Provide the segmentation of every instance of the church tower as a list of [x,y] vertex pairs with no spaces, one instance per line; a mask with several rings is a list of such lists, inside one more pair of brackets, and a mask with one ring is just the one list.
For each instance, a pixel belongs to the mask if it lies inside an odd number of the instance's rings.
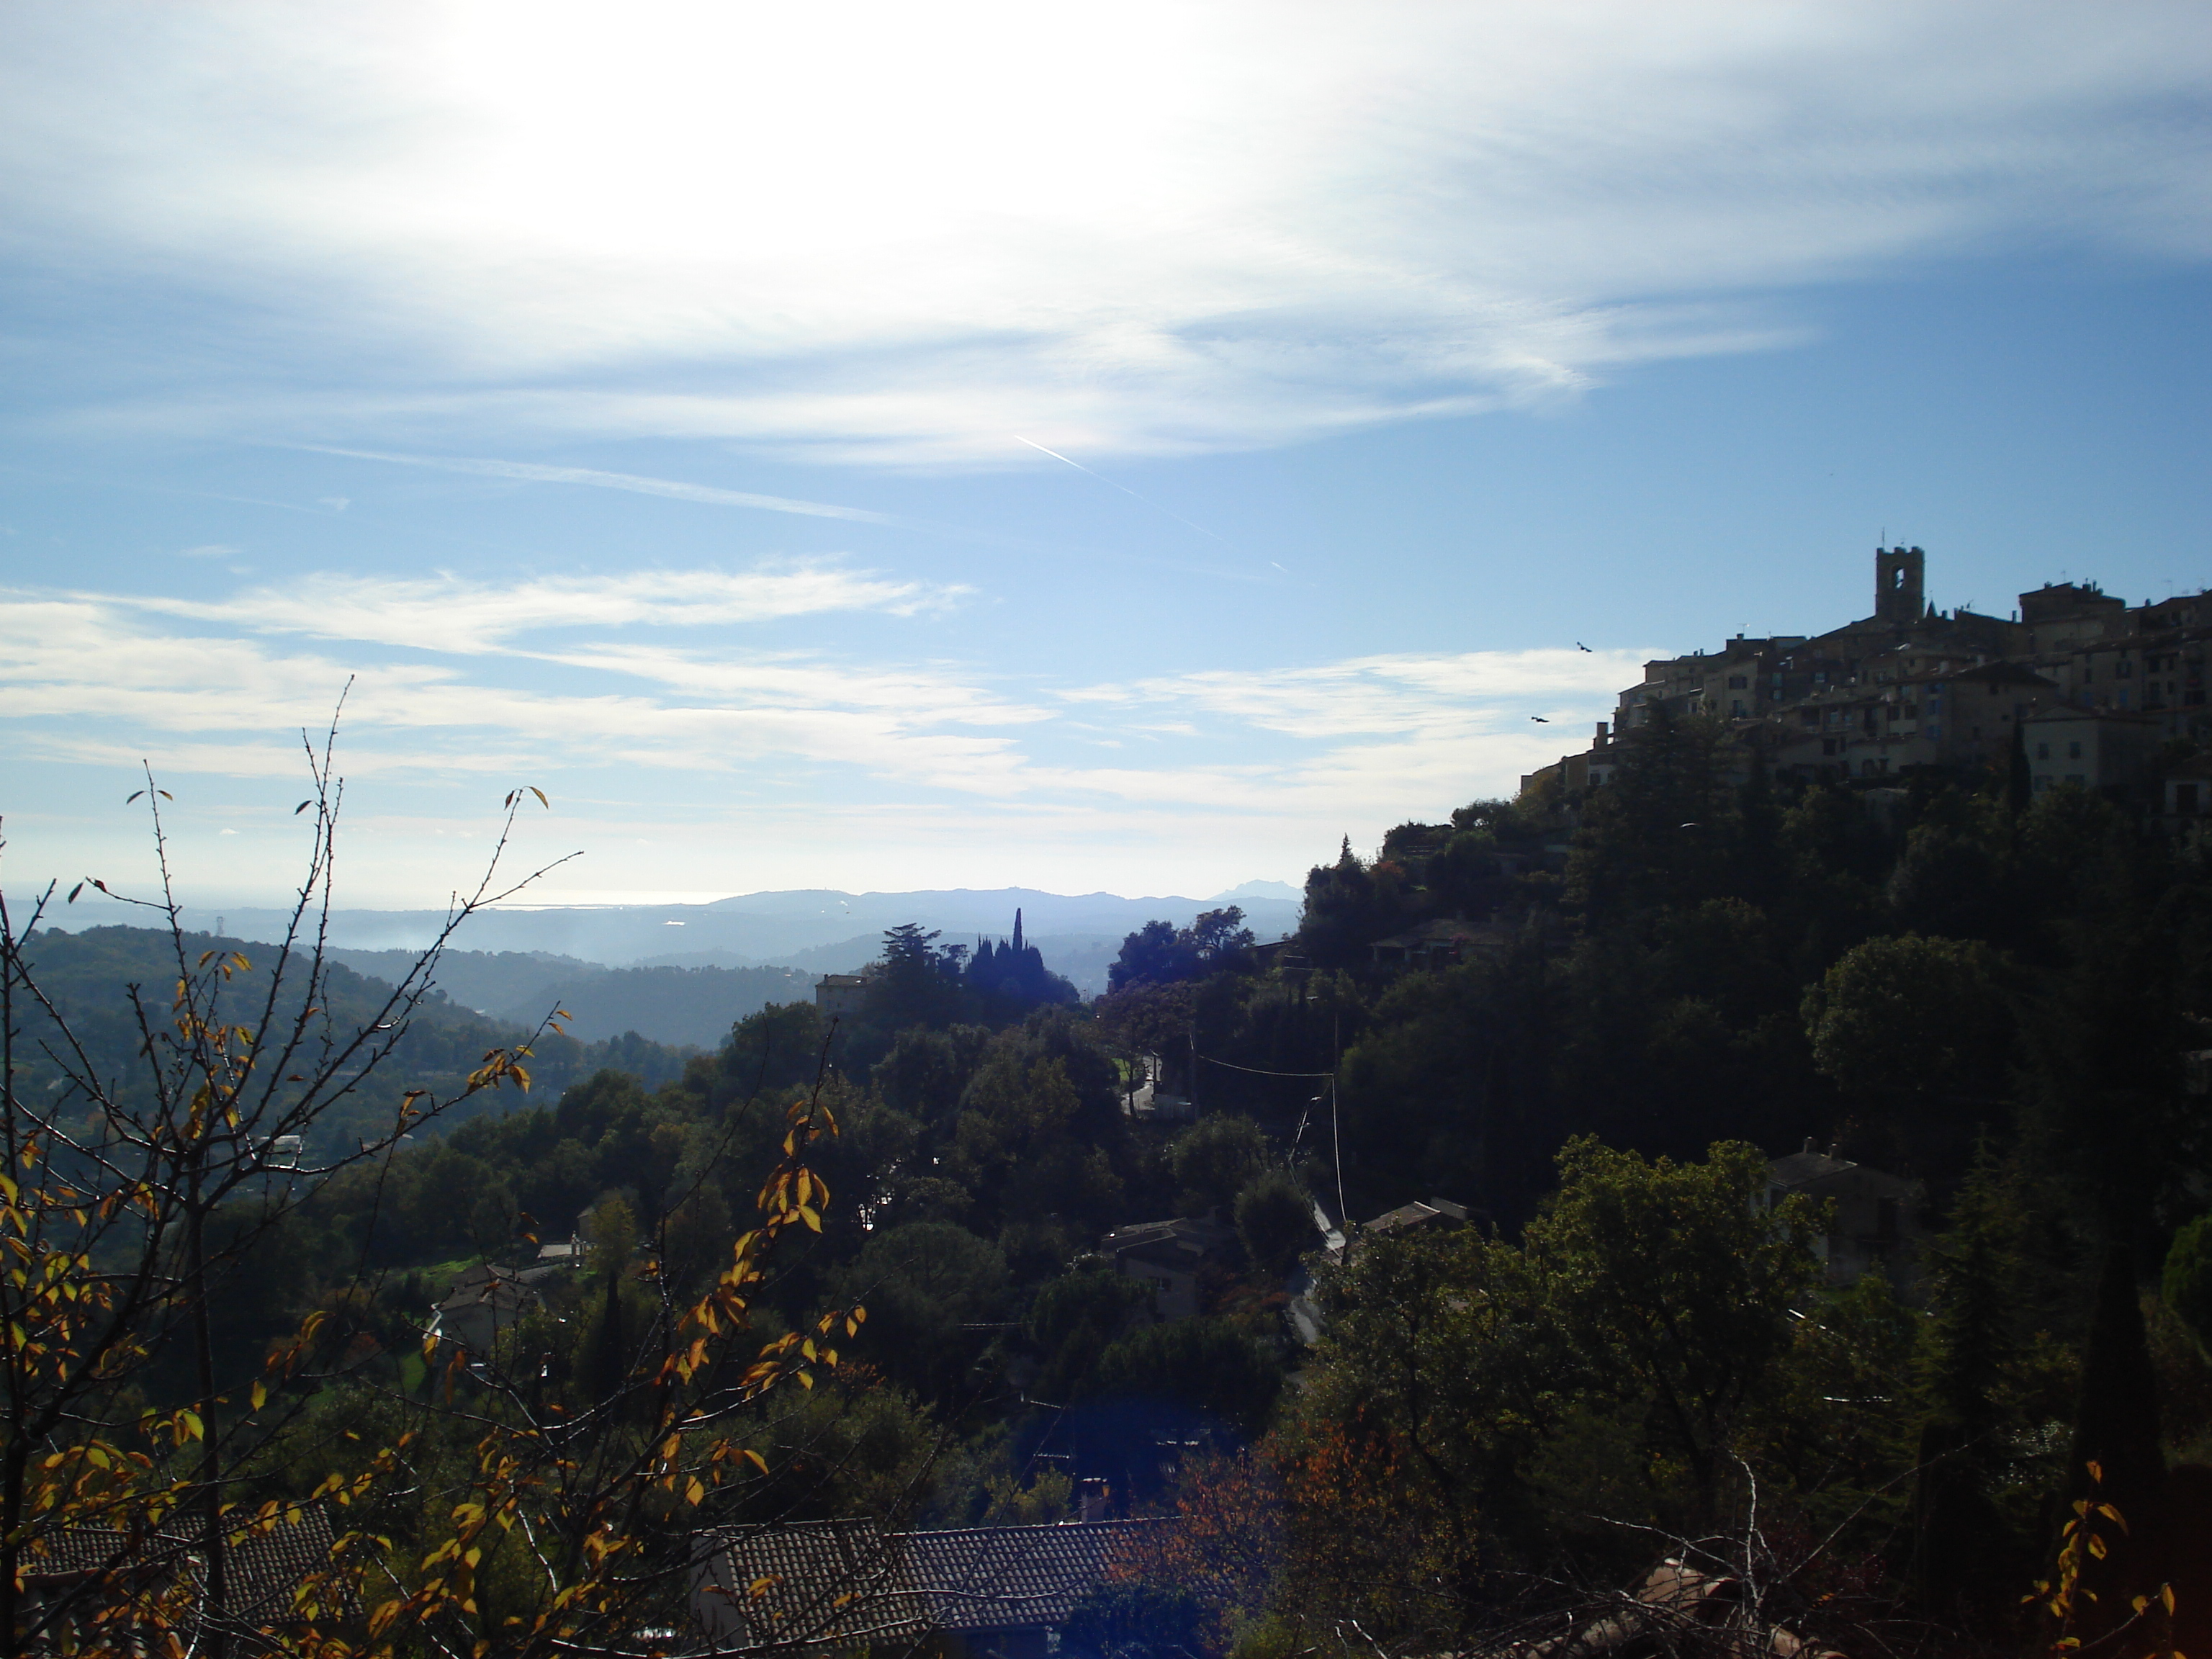
[[1919,547],[1890,549],[1876,548],[1876,596],[1875,621],[1907,628],[1921,621],[1924,615],[1924,552]]

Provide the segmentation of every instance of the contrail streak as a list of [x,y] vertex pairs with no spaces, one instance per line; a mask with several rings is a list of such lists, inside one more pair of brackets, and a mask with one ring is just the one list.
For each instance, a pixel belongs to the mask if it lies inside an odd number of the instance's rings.
[[903,527],[904,521],[889,514],[867,510],[592,469],[471,458],[440,458],[304,444],[282,446],[302,451],[479,476],[588,485],[687,501]]
[[1013,434],[1018,441],[1062,462],[1124,493],[1183,525],[1227,545],[1225,538],[1212,532],[1188,520],[1122,484],[1105,477],[1060,453],[1018,434]]

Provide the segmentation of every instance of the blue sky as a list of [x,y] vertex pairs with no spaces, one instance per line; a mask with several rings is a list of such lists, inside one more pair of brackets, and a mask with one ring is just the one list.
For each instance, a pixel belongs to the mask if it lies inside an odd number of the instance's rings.
[[2210,30],[2200,6],[1881,5],[877,7],[14,5],[1,18],[0,787],[9,883],[146,877],[136,763],[161,769],[187,890],[207,902],[269,900],[293,865],[301,729],[323,722],[349,676],[347,896],[358,904],[420,904],[467,880],[511,787],[545,788],[519,855],[584,850],[546,897],[665,899],[793,886],[1213,892],[1500,792],[1602,717],[1645,655],[1864,615],[1877,538],[1924,545],[1936,600],[2002,611],[2022,586],[2085,575],[2134,600],[2207,584]]

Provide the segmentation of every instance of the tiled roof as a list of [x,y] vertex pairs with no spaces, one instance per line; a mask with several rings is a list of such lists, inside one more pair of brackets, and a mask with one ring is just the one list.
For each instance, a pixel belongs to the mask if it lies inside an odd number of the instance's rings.
[[902,1535],[908,1574],[939,1627],[950,1630],[975,1630],[1021,1626],[1056,1627],[1066,1622],[1079,1600],[1103,1579],[1114,1547],[1138,1530],[1161,1523],[1135,1521],[915,1532]]
[[899,1559],[872,1521],[852,1520],[794,1523],[732,1537],[718,1551],[711,1566],[711,1593],[725,1596],[755,1645],[832,1642],[845,1644],[919,1637],[930,1628],[926,1607],[906,1581]]
[[846,1644],[916,1638],[930,1632],[1058,1627],[1105,1575],[1115,1546],[1139,1529],[1164,1523],[1146,1521],[955,1529],[884,1534],[866,1520],[796,1523],[729,1539],[710,1564],[711,1594],[726,1597],[754,1647]]
[[237,1619],[256,1623],[274,1620],[291,1611],[294,1590],[312,1574],[330,1568],[333,1536],[327,1513],[319,1504],[303,1504],[266,1532],[247,1531],[232,1538],[228,1571],[231,1601]]
[[[307,1504],[264,1533],[247,1527],[229,1535],[226,1593],[233,1622],[258,1626],[280,1621],[290,1614],[295,1588],[313,1573],[330,1567],[333,1538],[327,1514],[319,1505]],[[32,1577],[69,1578],[110,1574],[123,1575],[115,1583],[182,1573],[196,1588],[204,1588],[206,1567],[198,1532],[176,1527],[135,1540],[124,1532],[105,1528],[64,1528],[40,1540],[25,1571]]]

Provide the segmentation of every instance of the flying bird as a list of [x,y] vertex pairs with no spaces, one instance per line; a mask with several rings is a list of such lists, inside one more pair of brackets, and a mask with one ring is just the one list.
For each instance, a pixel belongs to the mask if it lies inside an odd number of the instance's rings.
[[1550,723],[1547,717],[1537,715],[1530,715],[1531,720],[1540,723]]
[[1580,641],[1577,641],[1577,648],[1580,651],[1595,654],[1590,647]]

